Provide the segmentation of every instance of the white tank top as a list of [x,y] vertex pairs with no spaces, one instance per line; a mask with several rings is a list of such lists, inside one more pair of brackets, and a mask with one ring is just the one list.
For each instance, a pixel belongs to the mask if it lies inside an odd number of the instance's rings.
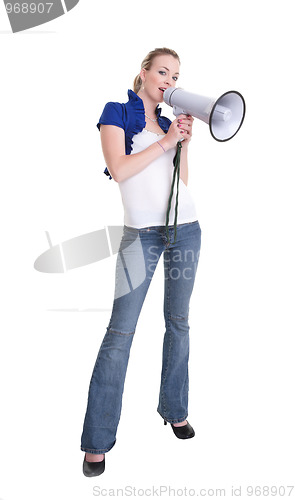
[[[129,227],[140,228],[152,226],[165,226],[166,220],[166,214],[171,186],[174,167],[173,160],[177,148],[172,148],[150,163],[148,166],[138,173],[119,183],[120,190],[124,209],[124,224]],[[197,215],[194,203],[187,187],[180,177],[179,182],[178,211],[177,224],[192,222],[197,220]],[[163,137],[161,135],[145,130],[133,136],[132,154],[140,152]],[[176,178],[169,217],[169,225],[173,225],[175,212],[176,184],[177,180]]]

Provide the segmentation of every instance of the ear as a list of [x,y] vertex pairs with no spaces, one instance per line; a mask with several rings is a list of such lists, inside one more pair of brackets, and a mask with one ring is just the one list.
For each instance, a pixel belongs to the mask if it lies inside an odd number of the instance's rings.
[[143,68],[143,70],[142,68],[139,74],[141,78],[142,82],[145,82],[146,71],[147,70]]

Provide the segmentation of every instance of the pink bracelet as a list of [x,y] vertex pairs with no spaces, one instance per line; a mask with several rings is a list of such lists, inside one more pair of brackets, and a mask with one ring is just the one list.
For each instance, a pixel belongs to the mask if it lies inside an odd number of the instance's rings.
[[159,141],[157,141],[157,142],[161,148],[162,148],[165,153],[166,151],[162,145],[161,145]]

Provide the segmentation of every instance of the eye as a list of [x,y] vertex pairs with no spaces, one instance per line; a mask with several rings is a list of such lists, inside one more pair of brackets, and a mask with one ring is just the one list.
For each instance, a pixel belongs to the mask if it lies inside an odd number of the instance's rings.
[[162,75],[166,75],[166,72],[162,70],[161,70],[158,72]]
[[173,77],[173,80],[176,81],[178,80],[178,77],[174,76],[176,77]]

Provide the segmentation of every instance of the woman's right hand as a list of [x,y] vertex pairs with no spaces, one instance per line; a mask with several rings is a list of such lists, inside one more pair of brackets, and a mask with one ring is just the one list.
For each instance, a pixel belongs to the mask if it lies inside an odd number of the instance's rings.
[[191,126],[189,120],[187,120],[187,115],[181,114],[171,123],[168,131],[165,137],[160,141],[166,151],[176,146],[179,141],[184,138],[188,128]]

